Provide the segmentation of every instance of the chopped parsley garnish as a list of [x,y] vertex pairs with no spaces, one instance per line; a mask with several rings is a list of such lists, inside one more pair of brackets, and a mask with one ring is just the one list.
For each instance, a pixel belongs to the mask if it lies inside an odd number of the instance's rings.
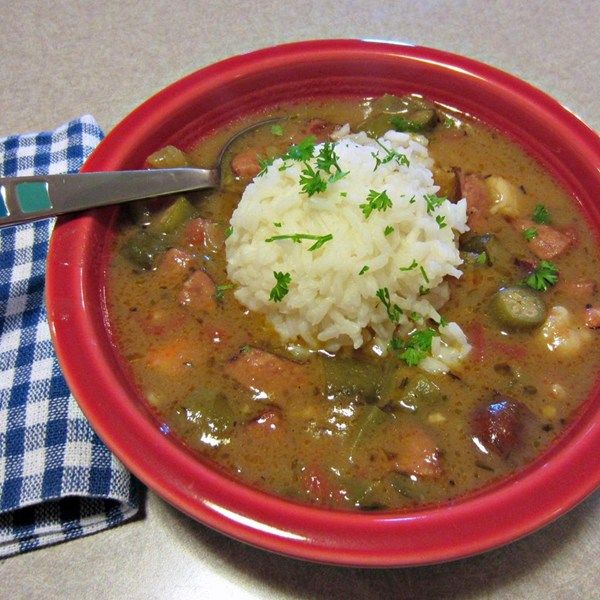
[[406,341],[400,340],[397,338],[392,338],[390,344],[393,349],[401,352],[399,358],[403,360],[410,366],[417,366],[431,351],[433,337],[438,336],[438,332],[431,328],[416,331],[410,335]]
[[423,315],[415,311],[412,311],[409,316],[409,319],[414,322],[419,322],[423,320]]
[[215,291],[215,298],[218,302],[219,301],[223,300],[225,291],[229,289],[233,288],[233,284],[220,284],[222,285],[217,285]]
[[233,228],[234,227],[230,226],[226,229],[224,236],[225,239],[229,238],[232,234],[233,232]]
[[392,202],[385,190],[378,192],[374,190],[369,190],[366,203],[359,205],[359,206],[367,219],[373,211],[373,210],[384,211],[392,207]]
[[300,181],[302,191],[308,195],[309,197],[317,193],[325,191],[327,184],[323,179],[320,172],[314,170],[308,163],[304,163],[304,168],[301,172]]
[[427,209],[427,213],[430,214],[440,206],[448,198],[439,196],[435,194],[430,194],[424,196],[426,203]]
[[316,138],[313,136],[308,136],[301,141],[296,145],[292,145],[284,156],[284,160],[306,161],[313,157],[316,142]]
[[440,315],[440,319],[438,324],[440,328],[441,327],[447,327],[449,323],[442,315]]
[[282,223],[280,222],[274,222],[273,224],[275,227],[280,228],[282,227]]
[[423,296],[429,293],[430,291],[430,289],[422,285],[420,285],[419,290],[419,295],[422,296]]
[[547,224],[551,222],[551,216],[549,212],[546,207],[542,204],[537,204],[533,211],[532,218],[536,223],[541,224]]
[[280,124],[273,124],[270,129],[271,133],[276,136],[280,137],[283,136],[284,131],[282,125]]
[[426,283],[429,283],[430,281],[428,276],[423,266],[420,266],[419,268],[422,275]]
[[390,225],[389,225],[385,227],[384,232],[384,236],[386,236],[386,237],[391,234],[394,230],[394,227]]
[[343,191],[344,192],[340,192],[340,196],[343,197],[347,197],[347,192]]
[[410,162],[406,155],[397,152],[397,151],[388,148],[376,139],[377,144],[383,149],[386,155],[383,159],[379,157],[377,153],[371,153],[376,162],[375,166],[373,170],[375,171],[380,165],[389,163],[394,159],[398,165],[405,166],[410,166]]
[[269,299],[275,302],[279,302],[287,295],[289,291],[288,286],[291,281],[291,277],[290,273],[277,272],[273,272],[276,282],[270,293]]
[[360,269],[359,275],[361,275],[367,272],[370,268],[368,265],[364,265],[361,270]]
[[552,286],[556,284],[558,280],[558,271],[555,265],[551,261],[542,260],[538,265],[532,274],[525,279],[525,283],[532,288],[539,291],[547,291]]
[[310,251],[316,250],[322,246],[327,242],[333,239],[333,235],[331,234],[322,235],[322,236],[310,234],[293,233],[295,234],[285,234],[273,236],[264,241],[269,243],[278,240],[289,239],[296,243],[301,243],[302,240],[315,240],[314,244],[307,249]]
[[418,265],[417,261],[413,259],[412,263],[407,267],[400,267],[400,271],[409,271],[414,269],[418,267]]
[[376,295],[381,301],[385,307],[389,318],[393,323],[398,323],[403,310],[396,304],[391,303],[389,291],[387,287],[377,289]]
[[[339,158],[336,154],[334,148],[335,148],[335,144],[331,142],[325,142],[318,155],[316,162],[318,168],[331,176],[328,179],[328,183],[333,183],[339,180],[348,174],[348,172],[343,172],[338,163]],[[333,167],[334,173],[330,174]]]
[[414,195],[409,199],[409,203],[412,204],[416,202],[416,197]]
[[524,239],[528,241],[532,241],[538,235],[538,231],[536,228],[530,227],[532,228],[528,228],[523,231],[523,235]]
[[268,167],[272,165],[275,159],[275,157],[271,157],[261,158],[259,156],[258,161],[260,168],[261,169],[257,175],[257,177],[261,177],[267,171]]
[[440,229],[441,229],[447,226],[447,224],[445,221],[446,217],[442,215],[436,215],[435,219]]

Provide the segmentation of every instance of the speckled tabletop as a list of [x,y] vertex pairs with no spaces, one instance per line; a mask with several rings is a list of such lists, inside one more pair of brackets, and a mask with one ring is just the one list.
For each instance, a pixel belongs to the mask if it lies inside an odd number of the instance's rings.
[[[80,114],[92,113],[106,132],[143,100],[185,74],[222,58],[273,44],[304,39],[345,37],[395,40],[439,48],[473,57],[515,74],[549,93],[600,131],[600,4],[599,0],[459,1],[354,0],[219,2],[184,0],[133,2],[67,0],[0,2],[0,135],[52,128]],[[596,493],[572,511],[536,534],[481,556],[442,565],[407,569],[349,569],[310,564],[266,553],[230,539],[194,522],[149,492],[145,518],[103,533],[0,561],[0,598],[28,598],[157,598],[387,598],[600,599],[600,572],[596,558],[600,549],[600,493]]]

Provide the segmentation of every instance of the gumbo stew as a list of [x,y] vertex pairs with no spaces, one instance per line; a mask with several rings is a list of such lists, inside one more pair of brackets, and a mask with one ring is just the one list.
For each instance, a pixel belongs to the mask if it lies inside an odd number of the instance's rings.
[[[282,117],[240,138],[226,158],[221,189],[134,204],[123,213],[109,276],[108,311],[119,350],[168,435],[175,435],[205,460],[215,461],[229,475],[268,492],[306,503],[353,510],[398,509],[440,502],[466,494],[519,469],[538,456],[563,429],[591,388],[599,366],[600,299],[596,279],[599,248],[572,200],[540,166],[511,141],[479,121],[441,107],[415,95],[399,98],[387,95],[377,99],[326,101],[282,106],[216,131],[192,149],[166,148],[148,157],[148,167],[212,166],[223,144],[235,131],[266,118]],[[459,323],[472,348],[465,359],[446,373],[432,373],[419,368],[419,356],[407,355],[407,340],[382,352],[372,345],[329,352],[293,340],[283,341],[263,315],[252,312],[235,299],[235,284],[228,279],[224,243],[230,231],[230,218],[245,188],[274,157],[289,155],[289,148],[329,141],[332,133],[346,123],[376,139],[392,128],[426,138],[440,197],[454,202],[466,197],[469,231],[456,239],[463,261],[461,278],[449,281],[450,297],[440,311],[446,321]],[[426,331],[432,324],[415,322],[416,331]]]

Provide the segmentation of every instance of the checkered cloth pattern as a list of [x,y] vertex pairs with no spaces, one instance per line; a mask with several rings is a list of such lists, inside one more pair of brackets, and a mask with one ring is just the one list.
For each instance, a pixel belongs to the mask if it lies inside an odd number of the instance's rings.
[[[85,535],[119,524],[138,515],[143,488],[111,454],[91,428],[69,392],[52,348],[44,303],[45,262],[53,219],[0,229],[0,558]],[[53,131],[0,138],[0,176],[20,176],[76,172],[104,135],[90,115],[71,121]]]

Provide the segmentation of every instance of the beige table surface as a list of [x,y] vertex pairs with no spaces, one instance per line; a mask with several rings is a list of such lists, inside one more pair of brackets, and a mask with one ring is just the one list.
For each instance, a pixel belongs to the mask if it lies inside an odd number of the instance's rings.
[[[84,113],[92,113],[106,132],[148,96],[181,76],[224,57],[281,42],[315,38],[356,37],[405,41],[464,54],[504,69],[540,87],[576,112],[595,129],[600,130],[600,1],[417,1],[355,0],[220,2],[156,0],[149,2],[16,1],[0,0],[0,135],[51,128]],[[229,539],[189,519],[150,493],[145,519],[86,538],[0,561],[0,598],[178,598],[461,598],[551,599],[600,598],[600,493],[596,494],[556,522],[522,540],[481,556],[443,565],[409,569],[364,570],[315,565],[273,555]]]

